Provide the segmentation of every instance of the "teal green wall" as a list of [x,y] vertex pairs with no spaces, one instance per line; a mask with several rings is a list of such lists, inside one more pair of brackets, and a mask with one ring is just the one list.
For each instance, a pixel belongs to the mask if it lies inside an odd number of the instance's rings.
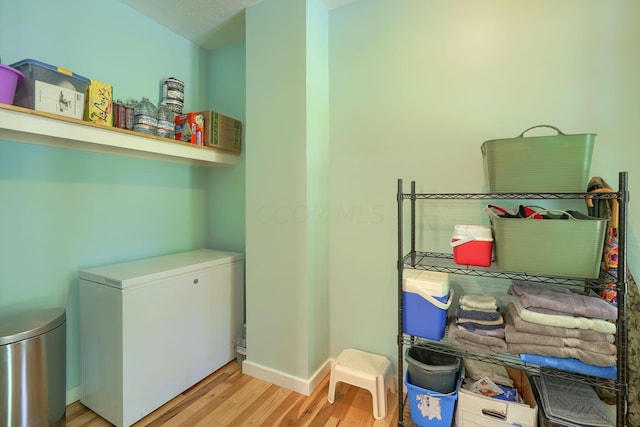
[[307,97],[306,102],[307,118],[307,153],[306,157],[307,173],[307,222],[308,282],[309,291],[306,303],[308,308],[309,362],[309,376],[323,364],[329,356],[329,267],[329,219],[328,215],[329,203],[329,89],[328,11],[320,0],[307,0],[306,25],[306,41]]
[[[43,307],[62,306],[67,308],[67,389],[79,386],[78,301],[77,269],[81,268],[205,247],[243,250],[243,208],[233,205],[243,191],[243,171],[223,175],[234,167],[208,168],[32,145],[0,140],[0,310],[10,312]],[[52,2],[27,0],[19,2],[0,1],[0,56],[4,65],[30,58],[69,69],[84,76],[113,84],[115,96],[123,98],[148,96],[157,104],[161,78],[173,76],[185,81],[185,110],[194,111],[213,107],[244,120],[244,84],[242,75],[232,76],[244,66],[243,46],[229,48],[231,53],[210,54],[118,1],[98,2],[71,0]],[[214,95],[198,88],[204,80],[212,90],[223,85],[216,79],[235,77],[223,93]],[[218,56],[226,59],[228,72],[205,77],[207,67],[216,65]],[[232,232],[216,228],[219,219],[234,217]],[[218,186],[225,189],[224,194],[215,194]]]
[[[208,187],[212,196],[207,200],[207,231],[206,242],[209,247],[245,253],[245,195],[246,147],[242,147],[238,160],[238,164],[233,167],[212,168],[209,174]],[[245,117],[245,43],[244,41],[209,52],[207,68],[206,96],[208,100],[205,109],[211,109],[240,120],[243,125],[243,132],[245,137],[248,129]]]
[[[245,226],[246,146],[242,146],[237,165],[230,167],[210,168],[207,179],[208,196],[205,209],[206,247],[243,253],[245,252]],[[241,42],[212,51],[208,56],[207,71],[208,79],[205,84],[208,102],[205,107],[240,120],[243,126],[243,145],[246,145],[247,124],[245,110],[245,43]],[[237,330],[235,336],[240,336],[243,330]]]
[[307,290],[306,180],[306,121],[305,102],[306,92],[305,45],[305,2],[285,0],[268,0],[246,10],[246,71],[247,121],[250,125],[247,131],[247,199],[246,203],[247,261],[246,274],[247,300],[247,360],[290,375],[308,378]]
[[[631,1],[613,3],[590,0],[515,2],[508,0],[477,1],[365,0],[333,10],[330,15],[330,94],[331,186],[330,262],[331,356],[336,356],[344,347],[361,347],[396,358],[396,179],[416,180],[418,192],[482,192],[484,187],[480,146],[484,140],[517,136],[528,127],[538,124],[553,124],[567,133],[597,132],[591,175],[601,176],[617,187],[617,171],[629,171],[631,193],[629,241],[629,259],[637,280],[640,270],[639,259],[640,225],[637,196],[640,185],[636,118],[640,116],[640,51],[637,47],[640,33],[636,18],[640,15],[640,3]],[[433,220],[419,230],[419,243],[426,249],[448,250],[453,225],[487,221],[480,203],[445,203],[418,210],[419,219]]]
[[247,120],[249,124],[247,161],[247,362],[305,381],[328,360],[329,331],[328,326],[328,164],[329,158],[328,123],[328,11],[319,1],[269,0],[247,9]]

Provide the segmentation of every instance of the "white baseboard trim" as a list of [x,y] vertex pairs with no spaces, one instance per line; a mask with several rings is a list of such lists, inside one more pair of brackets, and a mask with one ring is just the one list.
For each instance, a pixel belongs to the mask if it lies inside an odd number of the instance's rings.
[[242,365],[242,373],[276,385],[280,386],[307,396],[311,395],[315,389],[330,371],[331,363],[331,359],[329,359],[308,379],[304,379],[263,366],[245,359]]
[[66,404],[67,406],[79,400],[80,400],[81,394],[81,390],[80,386],[77,386],[66,390]]

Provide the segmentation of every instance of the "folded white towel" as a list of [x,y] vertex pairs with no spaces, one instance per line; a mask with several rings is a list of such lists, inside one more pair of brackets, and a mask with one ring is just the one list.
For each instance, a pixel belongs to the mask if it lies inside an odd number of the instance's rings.
[[612,333],[616,333],[616,325],[605,320],[600,319],[562,315],[546,314],[532,311],[524,308],[516,298],[513,304],[521,318],[526,321],[551,326],[559,326],[567,328],[584,329],[591,329],[599,332]]

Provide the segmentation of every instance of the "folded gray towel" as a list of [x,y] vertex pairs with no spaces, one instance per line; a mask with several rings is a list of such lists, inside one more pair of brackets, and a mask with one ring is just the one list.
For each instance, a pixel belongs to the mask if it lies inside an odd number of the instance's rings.
[[489,326],[504,327],[504,321],[503,317],[499,314],[497,319],[493,320],[483,320],[470,318],[456,317],[456,323],[459,324],[468,323],[472,323],[478,325]]
[[485,336],[476,334],[454,324],[454,322],[450,322],[448,330],[448,341],[452,346],[460,349],[477,353],[495,355],[499,355],[506,350],[506,344],[504,340],[497,337]]
[[570,291],[569,289],[556,287],[546,284],[533,284],[523,281],[514,280],[508,291],[511,294],[517,297],[522,307],[530,310],[541,309],[547,309],[553,311],[548,314],[568,314],[568,315],[609,320],[613,320],[617,318],[617,308],[598,296],[589,296]]

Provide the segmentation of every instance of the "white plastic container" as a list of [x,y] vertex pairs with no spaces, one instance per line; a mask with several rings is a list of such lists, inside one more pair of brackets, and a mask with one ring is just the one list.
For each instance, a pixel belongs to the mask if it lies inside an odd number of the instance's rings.
[[450,289],[448,274],[444,273],[411,269],[405,269],[403,273],[403,331],[408,334],[434,340],[439,340],[443,338],[446,325],[448,309],[453,299],[453,289]]
[[493,239],[490,227],[486,226],[472,225],[455,225],[451,241],[451,245],[453,249],[454,263],[461,265],[470,265],[487,267],[491,265],[491,259],[493,248]]

